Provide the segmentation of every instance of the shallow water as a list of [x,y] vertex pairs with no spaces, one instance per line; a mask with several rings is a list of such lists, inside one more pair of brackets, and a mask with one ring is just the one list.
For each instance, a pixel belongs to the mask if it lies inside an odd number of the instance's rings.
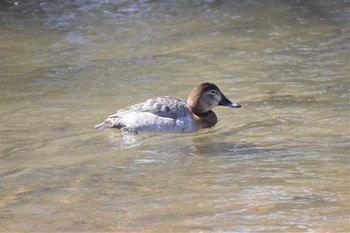
[[[350,122],[349,113],[349,1],[341,1],[98,1],[16,1],[0,1],[0,31],[1,160],[0,167],[0,232],[87,231],[155,232],[350,232],[349,141]],[[241,109],[215,108],[220,121],[216,127],[189,134],[159,133],[122,134],[117,130],[96,130],[92,127],[117,109],[157,96],[170,95],[185,99],[194,86],[205,81],[215,82],[228,98],[243,105]]]

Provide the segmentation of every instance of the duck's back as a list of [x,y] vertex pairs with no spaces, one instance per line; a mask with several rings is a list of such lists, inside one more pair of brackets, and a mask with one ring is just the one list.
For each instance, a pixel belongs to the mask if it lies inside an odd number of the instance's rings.
[[120,110],[109,116],[103,124],[109,127],[121,128],[122,129],[134,131],[177,131],[175,132],[189,131],[193,131],[193,120],[192,115],[186,105],[186,102],[177,98],[165,96],[147,100],[146,102],[134,105]]

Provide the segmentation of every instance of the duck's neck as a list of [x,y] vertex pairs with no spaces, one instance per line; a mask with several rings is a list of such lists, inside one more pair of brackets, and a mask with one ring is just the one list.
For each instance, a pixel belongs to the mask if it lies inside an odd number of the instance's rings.
[[199,114],[201,115],[194,114],[195,116],[195,120],[197,120],[200,126],[200,128],[209,128],[214,126],[218,121],[216,114],[211,110],[205,113]]
[[189,108],[191,112],[198,116],[200,115],[204,115],[208,112],[210,112],[211,108],[208,107],[205,102],[202,101],[200,95],[201,92],[197,90],[198,86],[196,89],[192,91],[187,100],[187,104],[188,110]]
[[187,101],[187,105],[188,109],[192,112],[194,120],[198,123],[198,125],[197,123],[198,128],[208,128],[214,126],[218,121],[216,114],[202,101],[200,99],[200,91],[197,90],[198,86],[190,95]]

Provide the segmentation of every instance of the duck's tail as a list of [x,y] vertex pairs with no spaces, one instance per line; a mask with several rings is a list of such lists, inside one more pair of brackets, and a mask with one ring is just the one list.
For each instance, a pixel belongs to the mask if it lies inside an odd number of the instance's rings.
[[111,122],[103,122],[99,124],[94,126],[94,128],[100,130],[108,128],[111,128],[112,127],[110,123]]

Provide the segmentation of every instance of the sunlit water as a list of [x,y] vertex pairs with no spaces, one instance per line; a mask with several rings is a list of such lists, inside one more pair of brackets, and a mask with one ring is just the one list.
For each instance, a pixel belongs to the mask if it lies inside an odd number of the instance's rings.
[[[126,1],[9,1],[0,1],[0,57],[1,135],[0,192],[0,232],[106,231],[131,232],[348,232],[350,211],[349,178],[349,66],[349,1]],[[96,130],[92,127],[117,109],[158,96],[169,95],[186,99],[189,92],[198,84],[205,81],[215,82],[228,98],[241,104],[242,109],[215,108],[220,123],[213,128],[189,134],[157,133],[122,134],[117,130]]]

